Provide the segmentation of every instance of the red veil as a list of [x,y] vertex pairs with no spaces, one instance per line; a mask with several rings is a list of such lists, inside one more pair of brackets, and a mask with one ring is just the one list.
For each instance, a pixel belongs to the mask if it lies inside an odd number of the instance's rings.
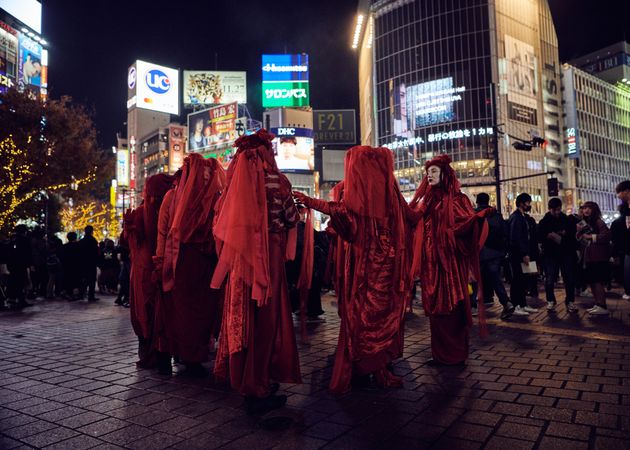
[[[237,152],[228,169],[227,185],[217,207],[214,231],[219,258],[211,283],[212,288],[220,288],[228,273],[231,275],[224,308],[226,317],[231,317],[230,323],[226,324],[228,332],[228,348],[230,354],[241,351],[248,337],[242,334],[249,328],[246,324],[249,307],[248,302],[253,299],[263,306],[271,295],[271,279],[269,271],[269,255],[267,201],[265,183],[265,171],[279,173],[273,154],[271,142],[275,135],[260,129],[256,134],[242,137],[236,140]],[[251,297],[247,292],[251,287]]]
[[212,209],[216,203],[216,199],[225,185],[225,172],[218,161],[214,158],[204,159],[201,155],[194,153],[185,158],[181,178],[175,189],[174,196],[170,206],[171,210],[172,224],[168,232],[167,241],[164,258],[164,271],[163,275],[164,291],[170,291],[173,287],[181,243],[212,243]]
[[143,198],[144,234],[149,243],[151,255],[155,254],[157,242],[157,227],[159,211],[164,197],[173,184],[175,177],[167,174],[161,173],[150,177],[146,179]]

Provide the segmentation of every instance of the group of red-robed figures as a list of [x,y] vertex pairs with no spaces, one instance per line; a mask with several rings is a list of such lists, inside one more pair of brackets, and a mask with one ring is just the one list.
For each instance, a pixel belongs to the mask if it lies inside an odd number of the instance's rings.
[[190,154],[176,175],[159,174],[146,179],[143,204],[125,215],[124,237],[130,247],[132,262],[130,302],[132,323],[139,340],[139,366],[156,367],[163,373],[171,373],[171,357],[175,357],[194,375],[204,374],[204,363],[219,339],[213,371],[218,380],[228,380],[233,388],[245,396],[249,411],[266,411],[283,405],[287,398],[276,394],[278,383],[301,383],[301,376],[284,264],[295,254],[296,224],[301,219],[295,202],[330,216],[329,231],[334,237],[331,244],[333,282],[338,299],[341,327],[330,388],[333,393],[349,392],[354,377],[370,374],[383,387],[401,386],[403,381],[392,372],[392,361],[403,355],[404,315],[410,302],[414,280],[420,279],[423,307],[430,320],[433,364],[459,365],[467,359],[469,332],[472,321],[467,283],[479,279],[478,254],[486,235],[485,212],[476,213],[460,187],[447,155],[441,155],[426,163],[427,174],[410,204],[403,198],[393,174],[393,154],[388,148],[352,147],[346,154],[344,180],[333,189],[333,201],[318,200],[291,190],[291,184],[276,166],[271,142],[273,135],[262,129],[255,134],[237,139],[236,152],[226,173],[217,161]]

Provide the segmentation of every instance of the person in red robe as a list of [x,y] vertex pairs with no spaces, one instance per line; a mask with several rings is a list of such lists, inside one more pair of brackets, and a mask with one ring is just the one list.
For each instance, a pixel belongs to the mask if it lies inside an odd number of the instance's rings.
[[157,241],[157,226],[159,210],[165,194],[172,185],[173,177],[166,174],[160,174],[149,177],[146,181],[143,194],[143,203],[137,208],[125,214],[124,231],[124,237],[128,243],[131,259],[130,286],[130,313],[132,325],[139,342],[139,360],[136,364],[141,367],[153,367],[157,362],[154,339],[155,333],[155,311],[158,293],[158,288],[152,280],[152,273],[154,269],[152,256],[155,252]]
[[[459,365],[466,361],[469,351],[469,330],[472,324],[471,308],[468,287],[470,280],[480,281],[478,256],[487,234],[487,225],[483,219],[492,209],[487,209],[476,213],[468,197],[461,192],[459,182],[451,165],[449,155],[440,155],[425,163],[426,175],[412,199],[411,207],[421,216],[415,231],[414,256],[411,271],[414,277],[420,277],[423,307],[430,322],[432,356],[431,365]],[[483,319],[483,310],[479,317]]]
[[[177,357],[186,367],[185,374],[193,376],[206,376],[207,372],[202,363],[208,361],[213,339],[219,327],[222,292],[210,288],[210,282],[217,262],[217,258],[213,236],[214,207],[225,184],[225,173],[217,159],[204,159],[200,154],[191,154],[184,161],[180,178],[175,189],[169,191],[161,208],[159,220],[159,240],[155,260],[160,270],[163,298],[159,303],[159,321],[158,346],[160,351]],[[168,367],[160,367],[164,371],[168,372]]]
[[343,267],[343,278],[336,281],[341,325],[330,389],[332,393],[341,394],[350,391],[353,376],[372,375],[381,387],[402,387],[402,379],[391,372],[391,362],[402,355],[404,314],[412,282],[407,266],[411,255],[408,243],[409,220],[413,220],[413,215],[401,194],[393,173],[393,154],[390,149],[356,146],[346,153],[343,192],[336,193],[341,200],[329,202],[311,198],[300,192],[294,192],[296,201],[330,216],[330,224],[343,240],[343,261],[336,261],[337,267]]
[[228,169],[227,185],[218,206],[214,232],[219,254],[219,262],[211,283],[214,288],[222,286],[227,276],[222,324],[214,370],[217,380],[228,379],[232,387],[245,396],[247,411],[253,415],[284,406],[287,396],[275,394],[279,386],[271,381],[287,383],[301,383],[301,377],[285,269],[287,251],[288,229],[294,229],[300,217],[291,195],[291,183],[279,171],[275,161],[271,142],[274,136],[265,130],[259,130],[256,134],[239,138],[236,142],[237,151]]

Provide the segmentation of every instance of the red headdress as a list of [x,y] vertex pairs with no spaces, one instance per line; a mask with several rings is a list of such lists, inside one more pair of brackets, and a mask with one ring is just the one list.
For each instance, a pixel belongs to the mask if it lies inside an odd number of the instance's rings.
[[[212,241],[212,211],[219,193],[225,185],[225,173],[219,162],[214,158],[205,159],[199,154],[194,153],[185,158],[181,177],[177,185],[170,207],[172,220],[167,239],[169,239],[172,252],[165,254],[165,265],[171,266],[173,275],[176,270],[180,244],[185,243],[208,243]],[[165,279],[165,290],[171,284]]]
[[146,179],[143,195],[144,202],[143,213],[144,218],[143,222],[144,230],[144,237],[148,240],[150,247],[151,255],[155,254],[157,242],[157,225],[159,212],[164,196],[171,188],[175,179],[174,176],[162,173],[154,175]]

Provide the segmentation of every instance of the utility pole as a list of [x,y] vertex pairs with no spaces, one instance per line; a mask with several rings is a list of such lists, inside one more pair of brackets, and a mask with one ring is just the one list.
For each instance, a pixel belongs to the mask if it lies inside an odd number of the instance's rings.
[[497,106],[498,99],[496,93],[496,85],[493,83],[490,84],[490,97],[492,104],[492,115],[494,132],[493,145],[494,166],[494,170],[496,197],[496,209],[502,216],[501,201],[501,184],[500,175],[499,152],[499,145],[498,112],[498,104]]

